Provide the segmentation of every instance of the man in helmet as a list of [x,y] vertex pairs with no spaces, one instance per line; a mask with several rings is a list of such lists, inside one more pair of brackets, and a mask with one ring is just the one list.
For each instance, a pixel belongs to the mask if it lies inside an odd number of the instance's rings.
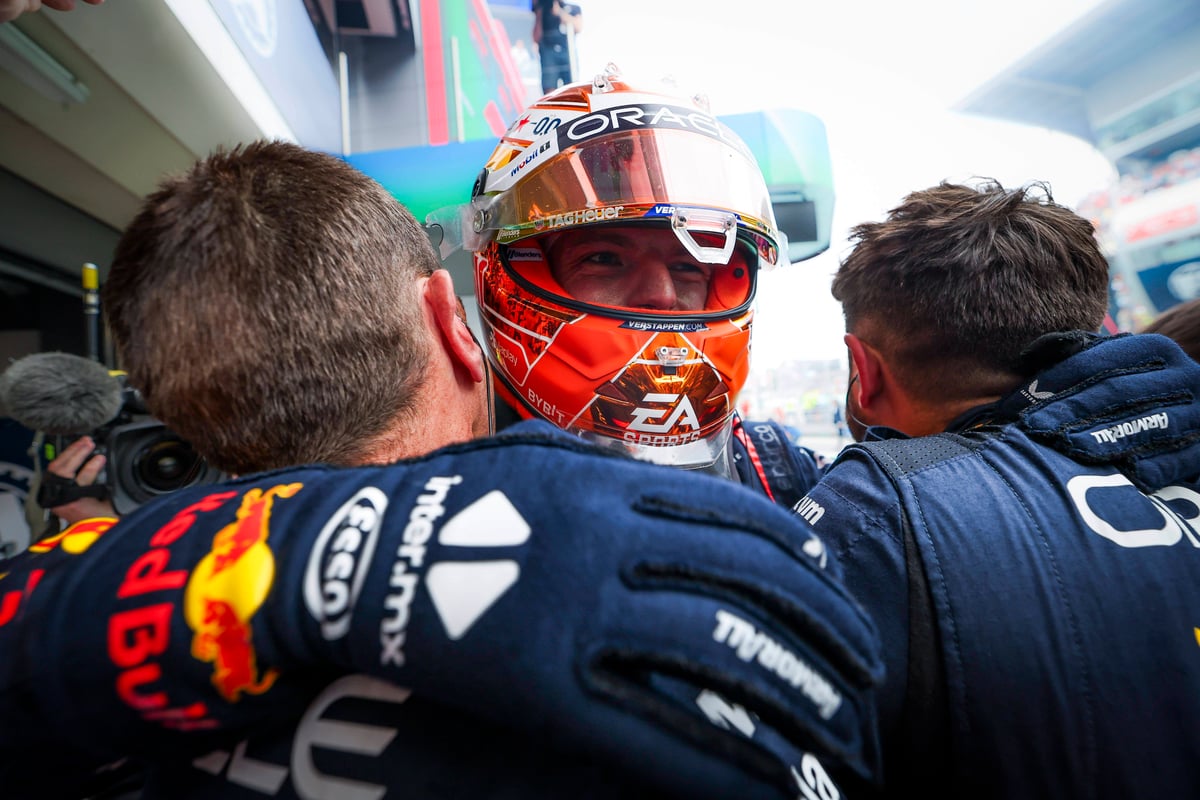
[[[477,179],[471,203],[459,217],[464,247],[475,251],[475,288],[487,351],[494,368],[498,424],[539,417],[595,443],[647,461],[714,473],[756,487],[790,507],[820,475],[811,453],[791,446],[782,428],[774,423],[742,425],[734,405],[748,374],[753,306],[758,273],[786,260],[787,241],[777,227],[764,178],[745,142],[710,113],[703,98],[684,98],[668,89],[638,90],[611,68],[591,82],[568,85],[539,99],[510,126]],[[444,225],[447,215],[434,213],[429,222]]]

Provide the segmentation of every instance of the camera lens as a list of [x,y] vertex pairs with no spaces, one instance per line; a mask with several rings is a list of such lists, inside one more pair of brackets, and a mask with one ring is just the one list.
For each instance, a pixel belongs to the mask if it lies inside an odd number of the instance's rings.
[[159,493],[171,492],[188,485],[198,473],[200,466],[200,458],[190,446],[182,440],[169,438],[158,441],[147,447],[137,456],[134,468],[134,472],[138,482],[148,490]]
[[144,503],[160,496],[198,484],[209,484],[224,479],[222,473],[209,465],[186,441],[153,418],[143,417],[111,427],[105,432],[104,443],[108,453],[108,479],[114,510],[120,515],[128,514]]

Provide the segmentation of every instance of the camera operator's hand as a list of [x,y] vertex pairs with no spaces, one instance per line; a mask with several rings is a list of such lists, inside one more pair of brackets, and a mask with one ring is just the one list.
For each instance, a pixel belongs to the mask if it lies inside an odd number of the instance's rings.
[[[47,465],[46,472],[67,480],[72,480],[80,486],[90,486],[94,484],[106,464],[106,457],[101,454],[92,455],[96,445],[90,436],[83,436],[64,449]],[[110,501],[86,497],[47,509],[69,525],[84,519],[117,516]]]

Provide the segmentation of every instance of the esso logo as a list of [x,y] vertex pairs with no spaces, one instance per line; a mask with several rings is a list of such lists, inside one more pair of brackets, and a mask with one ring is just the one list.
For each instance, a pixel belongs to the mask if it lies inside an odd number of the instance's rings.
[[349,631],[355,604],[364,584],[380,533],[383,516],[388,504],[388,496],[375,487],[364,487],[340,507],[325,525],[313,546],[306,569],[304,581],[304,598],[311,615],[321,623],[321,632],[325,639],[331,641],[341,638]]

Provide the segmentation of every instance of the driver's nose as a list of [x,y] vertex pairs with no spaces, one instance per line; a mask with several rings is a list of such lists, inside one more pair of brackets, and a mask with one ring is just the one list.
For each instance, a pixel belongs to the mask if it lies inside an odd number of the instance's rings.
[[631,283],[626,298],[626,306],[655,310],[671,310],[675,308],[678,298],[672,273],[665,262],[656,258],[643,261],[630,279]]

